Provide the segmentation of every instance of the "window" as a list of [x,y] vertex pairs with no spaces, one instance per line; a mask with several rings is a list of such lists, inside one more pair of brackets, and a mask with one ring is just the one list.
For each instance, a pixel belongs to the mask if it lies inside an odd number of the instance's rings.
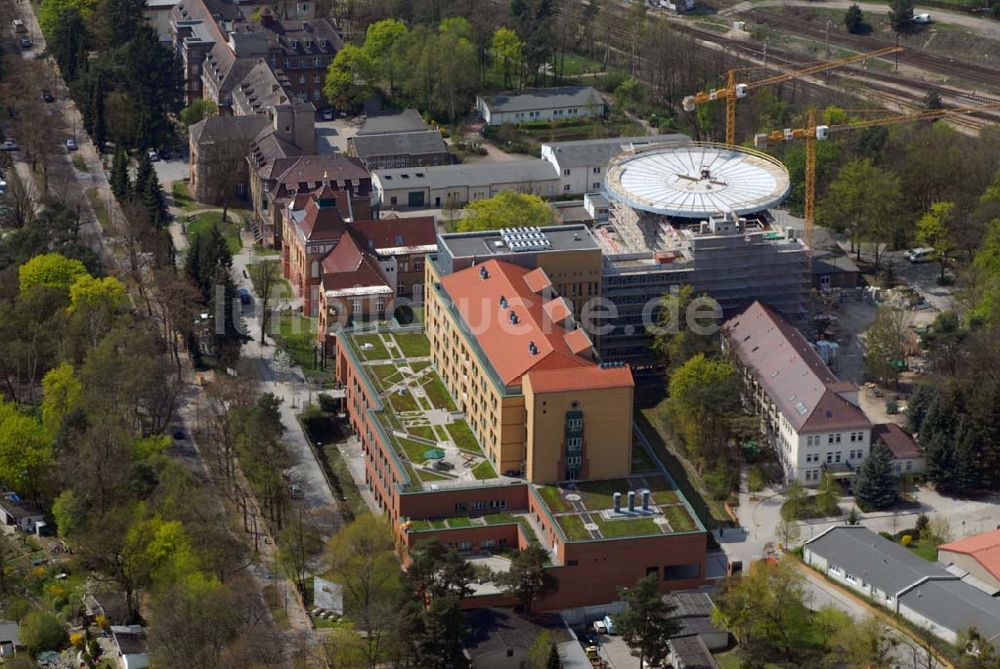
[[402,296],[406,296],[406,288],[405,284],[401,283],[397,285],[397,295]]
[[322,59],[319,57],[315,57],[314,60],[314,67],[321,67],[322,65]]
[[593,190],[597,190],[600,189],[600,182],[593,182],[592,184],[592,188]]
[[565,176],[569,176],[571,174],[571,170],[569,168],[565,168],[563,171],[563,175]]
[[320,264],[318,260],[313,260],[311,266],[311,278],[318,278],[320,274]]
[[834,442],[834,435],[830,434],[827,438],[827,443],[829,444],[833,444]]
[[826,463],[828,464],[832,464],[833,460],[833,453],[831,452],[827,452],[826,455]]
[[839,450],[838,452],[835,453],[835,461],[836,463],[840,463],[842,454]]
[[582,448],[582,437],[571,437],[567,439],[567,450],[571,452],[578,451]]
[[362,310],[362,301],[359,299],[353,299],[352,302],[352,313],[360,313]]
[[842,434],[838,433],[834,435],[835,437],[835,443],[841,443],[841,435]]
[[579,466],[582,460],[581,456],[567,456],[567,466]]
[[569,192],[571,189],[571,185],[569,184],[567,184],[563,186],[563,191],[565,192]]
[[377,310],[380,312],[384,310],[385,306],[384,298],[380,296],[377,300]]
[[582,418],[577,417],[567,419],[567,427],[571,429],[578,429],[582,428],[583,422]]
[[602,170],[603,169],[599,166],[597,166],[592,168],[592,173],[596,174],[600,174]]

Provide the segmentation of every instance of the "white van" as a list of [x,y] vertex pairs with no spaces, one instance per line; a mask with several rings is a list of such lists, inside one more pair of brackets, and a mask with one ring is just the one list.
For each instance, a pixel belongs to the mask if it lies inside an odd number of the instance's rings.
[[14,19],[10,22],[14,33],[21,33],[28,32],[24,23],[21,19]]
[[931,15],[928,13],[922,13],[917,15],[912,18],[912,22],[916,24],[931,24]]
[[908,261],[915,264],[925,262],[931,260],[934,253],[934,248],[916,248],[907,252],[905,256]]

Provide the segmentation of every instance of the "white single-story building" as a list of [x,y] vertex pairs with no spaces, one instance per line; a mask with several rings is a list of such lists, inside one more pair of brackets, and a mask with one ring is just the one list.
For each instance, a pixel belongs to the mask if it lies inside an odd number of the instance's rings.
[[123,669],[147,669],[150,665],[145,630],[141,625],[127,625],[125,626],[111,626],[111,632],[118,656]]
[[607,107],[603,97],[594,88],[587,86],[569,86],[556,88],[528,89],[522,92],[506,92],[486,97],[478,96],[476,102],[478,115],[489,125],[496,126],[507,123],[516,124],[535,121],[564,120],[585,117],[601,117],[605,115]]
[[803,544],[803,559],[808,564],[844,586],[868,596],[878,604],[900,615],[916,626],[927,630],[950,643],[955,643],[962,633],[972,627],[993,643],[1000,638],[1000,601],[975,585],[978,581],[967,581],[938,563],[925,560],[900,544],[890,541],[862,526],[833,526]]
[[589,192],[595,192],[603,190],[605,173],[610,162],[617,156],[635,147],[662,143],[687,144],[690,140],[685,134],[668,134],[644,136],[604,138],[548,143],[541,145],[541,158],[552,164],[560,178],[559,195],[582,195]]
[[18,530],[28,533],[36,533],[40,527],[45,526],[45,515],[43,511],[26,502],[15,495],[10,494],[0,498],[0,516],[2,516],[4,529],[9,533]]
[[558,195],[559,177],[550,163],[537,159],[521,160],[437,166],[377,169],[372,174],[375,199],[383,209],[406,209],[441,208],[450,205],[460,207],[467,203],[491,197],[502,191],[511,191],[535,194],[546,198]]
[[0,621],[0,658],[7,658],[15,656],[19,650],[23,650],[24,647],[20,639],[19,632],[19,623],[15,621]]

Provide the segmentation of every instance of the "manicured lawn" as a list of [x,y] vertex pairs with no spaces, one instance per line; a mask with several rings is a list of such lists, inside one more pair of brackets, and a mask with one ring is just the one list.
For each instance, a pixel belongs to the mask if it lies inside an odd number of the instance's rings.
[[394,409],[398,412],[415,411],[419,409],[417,402],[411,393],[407,390],[405,394],[398,391],[394,392],[386,398],[392,403]]
[[552,513],[571,511],[573,507],[570,503],[563,498],[564,491],[554,486],[543,486],[536,489]]
[[591,533],[584,527],[585,523],[580,515],[566,515],[564,516],[558,516],[557,520],[566,536],[569,541],[578,541],[591,539]]
[[381,365],[371,365],[367,368],[372,374],[380,387],[384,389],[389,387],[395,382],[400,381],[400,376],[396,367],[391,364],[385,364]]
[[680,499],[676,491],[670,482],[665,477],[647,477],[646,480],[652,493],[653,500],[655,504],[665,504],[678,503]]
[[473,432],[464,419],[455,422],[447,426],[447,430],[455,444],[459,449],[481,454],[483,453]]
[[467,517],[460,516],[449,518],[447,522],[450,529],[451,528],[463,528],[472,526],[471,520]]
[[425,462],[427,459],[424,454],[430,447],[425,444],[404,438],[396,437],[396,440],[410,461],[417,464]]
[[455,411],[456,407],[451,397],[448,393],[442,381],[435,375],[431,375],[429,382],[424,383],[424,388],[428,398],[436,408],[443,409],[450,411]]
[[658,466],[650,456],[643,446],[639,445],[633,445],[631,457],[632,473],[657,470]]
[[[378,360],[389,360],[389,355],[378,334],[360,334],[353,337],[357,349],[362,358],[369,361]],[[371,344],[371,348],[365,348],[364,344]]]
[[421,468],[418,472],[420,479],[424,481],[452,480],[452,477],[445,476],[438,473],[429,471]]
[[433,428],[429,426],[416,426],[405,428],[412,435],[437,442],[438,438],[435,436]]
[[920,540],[913,540],[907,547],[907,548],[926,560],[933,562],[937,560],[938,551],[936,546],[932,542]]
[[471,470],[476,479],[481,480],[496,478],[497,475],[492,465],[487,459],[477,465]]
[[616,480],[581,482],[577,484],[577,493],[581,495],[583,503],[590,510],[608,509],[613,507],[613,492],[620,492],[622,496],[622,503],[625,504],[627,499],[627,492],[631,489],[627,481],[623,479]]
[[659,525],[649,518],[645,518],[621,520],[605,521],[595,516],[592,516],[600,527],[601,533],[605,538],[637,536],[661,534],[662,532]]
[[225,238],[230,251],[234,255],[238,253],[242,247],[242,243],[239,232],[239,226],[232,223],[221,223],[221,212],[206,212],[198,214],[194,220],[187,224],[186,229],[186,233],[190,239],[197,234],[214,226],[218,226]]
[[408,358],[430,356],[430,343],[426,336],[422,333],[402,333],[393,335],[404,356]]
[[676,532],[682,532],[693,531],[696,527],[695,523],[683,506],[671,506],[661,508],[665,516],[669,522],[672,529]]

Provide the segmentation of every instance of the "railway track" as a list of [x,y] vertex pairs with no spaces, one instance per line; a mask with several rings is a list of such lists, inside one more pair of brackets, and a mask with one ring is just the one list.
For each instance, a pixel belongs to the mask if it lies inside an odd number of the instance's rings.
[[[903,56],[906,62],[922,69],[940,73],[962,80],[994,86],[1000,86],[1000,72],[994,69],[969,63],[957,62],[953,59],[928,53],[908,46]],[[826,39],[827,34],[825,30],[806,21],[770,12],[758,10],[752,10],[739,15],[757,24],[781,28],[800,35],[814,38],[822,42]],[[837,34],[830,36],[830,44],[862,51],[871,51],[882,47],[895,46],[893,41],[866,36]]]

